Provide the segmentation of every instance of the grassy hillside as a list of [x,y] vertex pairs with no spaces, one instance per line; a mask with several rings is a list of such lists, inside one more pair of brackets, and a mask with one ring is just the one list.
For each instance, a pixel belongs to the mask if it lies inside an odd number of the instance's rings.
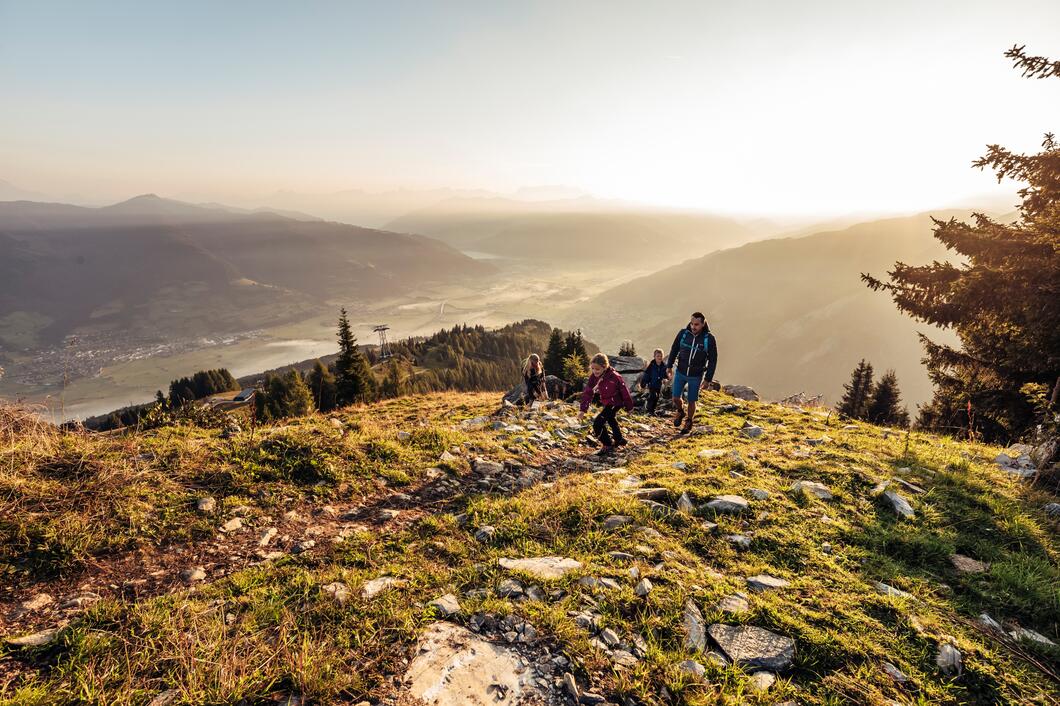
[[[564,702],[564,680],[614,703],[798,704],[1051,704],[1059,698],[1057,648],[996,633],[976,622],[984,611],[1011,631],[1027,627],[1054,641],[1060,637],[1060,576],[1056,521],[1042,510],[1049,498],[990,464],[998,449],[862,425],[841,426],[828,415],[708,395],[709,426],[678,438],[662,419],[626,419],[632,442],[626,455],[601,463],[576,441],[582,431],[566,406],[488,418],[498,408],[496,393],[409,397],[233,434],[184,426],[112,438],[61,432],[4,407],[0,433],[0,634],[34,639],[0,647],[0,704],[129,704],[270,703],[296,695],[308,703],[394,703],[410,682],[405,678],[419,638],[446,625],[464,628],[527,665],[530,686],[547,701]],[[751,625],[795,642],[791,663],[770,677],[728,663],[712,640],[698,633],[706,625]],[[499,561],[539,556],[572,558],[581,564],[559,579],[543,580]],[[914,518],[900,518],[873,487],[885,480],[911,503]],[[518,695],[486,682],[463,703],[513,703]],[[739,515],[715,514],[707,503],[725,493],[744,496],[750,508]],[[961,670],[945,674],[935,660],[944,643],[962,655]],[[782,588],[755,593],[746,579],[764,573],[789,582]],[[989,563],[978,573],[958,572],[953,553]],[[832,499],[790,489],[800,480],[826,484]],[[749,421],[765,430],[756,440],[739,431]],[[452,593],[440,608],[427,604]]]
[[[511,388],[522,381],[522,364],[528,354],[534,352],[544,356],[553,326],[537,319],[526,319],[495,328],[463,325],[438,331],[428,336],[412,337],[391,342],[393,361],[401,366],[403,381],[407,387],[420,392],[444,390],[461,391],[475,391]],[[281,375],[292,368],[304,374],[312,370],[317,360],[330,367],[338,357],[337,353],[314,359],[308,359],[266,371],[240,377],[238,381],[242,387],[253,387],[270,374]],[[379,360],[378,345],[362,345],[381,383],[387,371]],[[600,351],[592,341],[583,341],[589,356]]]
[[[645,352],[659,345],[667,350],[677,330],[687,323],[690,312],[701,309],[718,340],[720,359],[717,376],[722,381],[751,385],[768,398],[777,399],[802,391],[838,400],[850,372],[862,357],[870,359],[878,371],[895,368],[909,408],[930,398],[930,384],[920,361],[923,354],[916,332],[925,332],[939,340],[950,340],[949,335],[899,314],[888,297],[868,290],[860,279],[861,272],[884,273],[897,261],[923,263],[948,257],[944,248],[931,237],[931,219],[925,215],[868,222],[843,230],[796,238],[769,240],[707,255],[613,288],[558,318],[565,326],[576,320],[587,334],[606,348],[629,338]],[[941,218],[967,215],[948,211],[934,215]]]

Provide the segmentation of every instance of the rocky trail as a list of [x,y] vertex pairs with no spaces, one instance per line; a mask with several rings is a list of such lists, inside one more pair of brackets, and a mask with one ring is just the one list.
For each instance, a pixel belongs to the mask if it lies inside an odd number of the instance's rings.
[[[309,498],[284,504],[282,511],[242,504],[220,513],[215,497],[200,496],[195,510],[216,523],[216,535],[198,541],[140,548],[134,551],[93,558],[81,571],[63,577],[20,587],[7,587],[0,595],[0,635],[26,634],[27,643],[42,642],[89,606],[106,597],[135,602],[213,582],[237,572],[288,556],[318,552],[332,544],[338,544],[355,532],[390,533],[401,531],[426,515],[456,511],[469,494],[514,492],[576,471],[625,464],[648,446],[661,443],[668,428],[660,419],[638,417],[629,431],[630,445],[605,458],[596,455],[591,445],[574,444],[581,452],[570,453],[562,448],[543,448],[522,462],[503,463],[469,455],[468,450],[454,447],[442,453],[439,466],[429,467],[415,484],[398,490],[383,484],[375,493],[351,501],[326,503]],[[334,425],[342,434],[341,423],[335,420]]]
[[[0,686],[30,679],[57,634],[101,598],[119,602],[125,610],[174,594],[194,611],[220,611],[234,638],[248,606],[223,586],[246,573],[271,586],[296,616],[332,616],[352,631],[325,638],[337,657],[384,624],[394,633],[369,652],[370,688],[347,687],[336,700],[269,680],[273,689],[233,703],[244,705],[347,703],[359,706],[746,703],[776,706],[827,702],[835,692],[866,696],[855,703],[905,703],[908,697],[950,703],[1057,703],[1056,639],[1046,609],[1009,605],[1019,587],[1008,578],[1005,555],[980,539],[939,542],[941,532],[1030,532],[1032,514],[1045,528],[1055,515],[1041,493],[1025,495],[1037,505],[1014,523],[983,529],[994,513],[1026,512],[1009,499],[971,516],[967,498],[993,498],[984,477],[1014,498],[1027,488],[1028,449],[1010,449],[1007,455],[922,438],[914,454],[892,430],[837,422],[821,411],[779,407],[718,395],[703,406],[706,424],[680,436],[667,418],[635,414],[622,417],[630,444],[612,455],[597,456],[569,404],[548,402],[527,410],[506,405],[493,414],[446,416],[443,426],[459,438],[402,482],[378,479],[356,495],[259,499],[235,506],[225,498],[197,497],[193,516],[208,519],[216,531],[199,540],[100,556],[75,575],[16,589],[0,603],[0,627],[12,649],[0,654]],[[986,608],[954,610],[956,593],[981,597],[998,575],[1009,592]],[[170,681],[166,689],[151,683],[149,706],[185,703],[191,691]],[[909,542],[933,558],[878,559],[878,542]],[[353,421],[317,419],[313,433],[352,434]],[[382,432],[400,443],[413,443],[400,423]],[[343,544],[365,548],[366,558],[343,558]],[[288,596],[282,584],[292,576],[305,585]],[[1020,541],[1046,542],[1044,528]],[[253,571],[274,562],[282,571]],[[872,671],[874,681],[854,677]]]

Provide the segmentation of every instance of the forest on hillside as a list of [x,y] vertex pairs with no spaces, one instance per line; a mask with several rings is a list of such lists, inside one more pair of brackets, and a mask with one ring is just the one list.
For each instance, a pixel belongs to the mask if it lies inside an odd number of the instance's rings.
[[[426,392],[440,390],[472,391],[509,389],[520,381],[522,363],[530,353],[545,354],[554,329],[547,323],[532,318],[494,330],[488,330],[481,326],[460,326],[440,331],[425,339],[408,339],[393,346],[393,361],[403,369],[409,392]],[[572,350],[580,345],[590,354],[598,352],[598,347],[582,339],[580,331],[566,332],[557,330],[560,336]]]

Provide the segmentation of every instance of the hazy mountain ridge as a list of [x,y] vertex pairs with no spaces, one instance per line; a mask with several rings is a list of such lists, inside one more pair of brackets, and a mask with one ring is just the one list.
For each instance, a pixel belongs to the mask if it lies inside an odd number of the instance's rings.
[[917,331],[950,341],[950,335],[898,313],[887,296],[871,292],[860,280],[861,272],[884,273],[897,261],[919,263],[948,259],[949,253],[931,235],[930,214],[937,218],[968,217],[968,211],[943,211],[867,222],[842,230],[794,238],[766,240],[711,254],[616,287],[560,317],[561,326],[577,320],[587,334],[608,348],[629,337],[646,353],[656,346],[667,347],[692,310],[702,310],[719,341],[720,361],[718,379],[753,385],[763,395],[775,399],[801,391],[837,398],[850,369],[864,356],[878,369],[895,368],[909,407],[930,397],[930,386],[920,362],[922,354]]
[[272,213],[243,214],[145,195],[106,207],[94,208],[20,201],[0,204],[0,321],[16,312],[29,312],[42,322],[37,334],[42,342],[54,342],[87,323],[125,332],[148,325],[175,333],[222,331],[251,327],[288,317],[316,302],[343,297],[382,297],[409,290],[424,281],[447,280],[490,273],[491,266],[471,259],[432,239],[322,221],[295,220]]
[[654,259],[661,264],[758,239],[760,234],[732,219],[712,214],[646,207],[582,197],[555,201],[526,202],[500,198],[480,199],[451,199],[405,215],[388,223],[386,228],[397,231],[421,233],[441,240],[461,249],[480,251],[508,257],[557,260],[574,257],[595,261],[625,261],[635,258]]

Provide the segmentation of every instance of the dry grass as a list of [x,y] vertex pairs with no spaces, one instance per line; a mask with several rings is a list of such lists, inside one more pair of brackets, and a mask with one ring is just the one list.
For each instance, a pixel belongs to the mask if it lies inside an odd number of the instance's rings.
[[[1039,510],[1048,497],[1007,477],[988,463],[997,450],[916,433],[906,440],[865,424],[846,430],[818,415],[752,403],[733,414],[713,414],[711,434],[673,439],[635,458],[625,471],[669,492],[671,504],[684,491],[699,505],[717,494],[769,491],[748,516],[711,518],[707,514],[658,516],[620,490],[617,476],[575,472],[551,484],[504,495],[473,495],[460,507],[469,520],[460,526],[450,514],[426,515],[393,531],[356,532],[342,543],[233,573],[207,585],[141,601],[105,600],[79,616],[50,647],[6,654],[22,671],[0,690],[0,704],[145,703],[165,689],[176,689],[179,703],[259,702],[275,692],[297,692],[313,703],[342,703],[389,695],[411,645],[432,615],[425,603],[450,590],[462,596],[463,620],[476,611],[520,614],[570,658],[579,677],[614,697],[660,704],[660,688],[684,704],[888,704],[1057,704],[1060,689],[1024,655],[1054,671],[1060,652],[1026,644],[1016,649],[973,627],[982,610],[1056,638],[1060,629],[1060,577],[1057,523]],[[294,498],[323,503],[417,482],[441,451],[452,446],[496,459],[521,455],[530,445],[502,432],[464,430],[456,422],[494,409],[496,395],[438,394],[343,410],[344,435],[319,415],[221,440],[216,431],[179,427],[116,439],[61,433],[13,411],[3,429],[2,466],[5,539],[39,535],[77,545],[66,567],[129,543],[171,541],[194,534],[193,498],[209,491],[224,507],[247,502],[263,515],[281,513]],[[795,667],[767,694],[754,693],[741,669],[718,667],[683,648],[682,608],[691,597],[709,620],[755,624],[789,636],[798,644]],[[559,554],[580,559],[586,569],[545,587],[566,591],[559,600],[512,602],[490,591],[510,575],[498,570],[497,557]],[[568,614],[585,608],[587,598],[597,602],[604,623],[624,638],[641,635],[649,647],[636,669],[617,673]],[[745,588],[743,577],[762,572],[790,579],[790,590],[753,595],[749,614],[725,617],[711,608],[720,597]],[[878,480],[898,476],[926,488],[913,499],[918,518],[900,521],[869,493]],[[635,564],[656,586],[646,600],[635,596],[626,563],[610,558],[609,551],[638,552],[648,550]],[[948,678],[933,665],[937,645],[952,638],[966,657],[963,674]],[[356,595],[359,585],[382,574],[404,578],[409,584],[369,602]],[[993,562],[986,574],[958,575],[947,559],[954,550]],[[837,497],[827,502],[788,491],[798,479],[824,481]],[[705,662],[708,679],[696,683],[675,666],[689,657]],[[591,590],[577,582],[582,575],[613,577],[622,587],[613,591]],[[914,594],[914,601],[878,595],[871,586],[880,579]],[[356,593],[339,606],[320,587],[342,580]],[[26,571],[27,543],[3,555],[11,571]],[[909,686],[896,685],[881,670],[886,659],[913,678]],[[766,428],[765,437],[751,441],[737,432],[745,418]],[[602,522],[610,514],[631,515],[636,523],[610,532]],[[723,536],[737,531],[752,536],[750,550],[736,550]],[[497,527],[495,541],[484,545],[472,536],[482,523]],[[737,450],[741,459],[698,457],[703,448]],[[57,565],[54,556],[35,563],[38,578]],[[833,438],[804,456],[806,437]],[[721,534],[702,529],[703,519],[718,519]],[[704,402],[708,410],[724,399],[711,393]],[[649,538],[636,528],[650,527],[660,534]]]

